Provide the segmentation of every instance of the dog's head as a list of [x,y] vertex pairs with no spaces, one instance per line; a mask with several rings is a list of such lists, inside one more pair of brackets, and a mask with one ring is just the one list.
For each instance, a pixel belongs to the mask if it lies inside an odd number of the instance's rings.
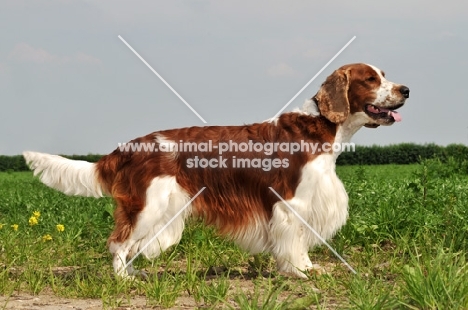
[[373,66],[365,64],[350,64],[342,67],[333,72],[322,85],[316,95],[312,98],[316,103],[321,114],[333,123],[341,124],[351,115],[358,113],[363,115],[363,123],[366,127],[375,128],[381,125],[390,125],[401,120],[401,116],[395,110],[404,105],[406,99],[409,98],[409,88],[403,85],[394,83],[387,80],[383,71]]

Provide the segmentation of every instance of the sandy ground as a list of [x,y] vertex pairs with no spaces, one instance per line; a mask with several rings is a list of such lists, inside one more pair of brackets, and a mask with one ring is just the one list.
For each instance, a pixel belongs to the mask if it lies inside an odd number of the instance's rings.
[[[92,310],[103,309],[103,308],[120,310],[129,309],[168,309],[155,306],[147,305],[147,299],[143,296],[132,296],[130,301],[126,300],[118,306],[108,304],[105,308],[101,299],[85,299],[67,298],[56,296],[53,291],[49,289],[45,289],[38,295],[31,295],[24,292],[14,293],[10,296],[0,296],[0,310],[3,309],[42,310],[40,309],[51,310],[69,309]],[[192,296],[185,293],[177,299],[175,306],[169,309],[188,309],[204,308],[204,304],[197,304]],[[239,288],[245,292],[252,292],[254,288],[253,280],[242,277],[232,281],[230,290],[235,293]],[[333,268],[334,264],[327,264],[323,271],[330,273]],[[234,302],[231,306],[235,306]],[[287,291],[284,296],[287,296]],[[221,304],[220,308],[223,308]]]
[[[38,295],[31,295],[27,293],[14,293],[10,296],[0,296],[0,309],[41,310],[39,309],[52,310],[68,309],[85,310],[112,309],[124,310],[129,309],[187,309],[204,308],[204,304],[197,304],[194,299],[186,293],[178,298],[174,307],[170,308],[165,308],[148,305],[145,296],[132,296],[130,301],[126,300],[118,306],[109,306],[104,307],[101,299],[89,299],[67,298],[56,296],[51,289],[45,289]],[[240,287],[244,290],[248,291],[252,291],[254,286],[251,280],[237,280],[235,286],[231,286],[231,290]]]
[[9,297],[0,296],[0,305],[6,309],[23,309],[34,310],[45,309],[49,310],[70,309],[102,309],[102,304],[101,300],[83,299],[73,299],[59,298],[53,295],[42,294],[38,296],[33,296],[25,294],[21,294],[17,295],[13,295]]
[[[101,299],[73,299],[57,297],[57,296],[43,292],[40,295],[34,296],[26,294],[14,294],[10,297],[0,296],[0,309],[43,310],[59,310],[64,309],[87,310],[94,310],[103,309],[103,305]],[[123,305],[112,309],[124,310],[129,309],[163,309],[161,308],[148,306],[144,297],[137,296],[132,298],[130,305]],[[197,306],[192,299],[180,297],[175,307],[169,309],[195,309]]]

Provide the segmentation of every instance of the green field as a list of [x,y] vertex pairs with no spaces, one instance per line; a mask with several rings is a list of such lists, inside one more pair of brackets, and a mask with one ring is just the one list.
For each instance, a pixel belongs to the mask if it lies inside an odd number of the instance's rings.
[[0,294],[6,297],[0,307],[8,307],[8,296],[22,293],[82,299],[87,298],[100,299],[105,308],[132,307],[134,299],[144,299],[147,307],[179,308],[183,304],[189,308],[268,309],[468,309],[468,267],[465,254],[468,249],[468,175],[462,165],[452,161],[443,164],[435,160],[427,160],[418,165],[346,166],[336,168],[350,196],[350,216],[347,224],[330,243],[359,274],[354,275],[324,246],[309,252],[313,262],[321,264],[328,273],[312,274],[308,280],[290,279],[277,274],[274,262],[268,254],[253,258],[199,223],[191,221],[185,231],[181,242],[156,260],[150,262],[139,257],[135,262],[137,267],[149,272],[149,281],[119,279],[114,277],[110,255],[106,247],[106,240],[113,226],[113,201],[107,198],[100,199],[69,197],[45,187],[28,172],[0,173]]

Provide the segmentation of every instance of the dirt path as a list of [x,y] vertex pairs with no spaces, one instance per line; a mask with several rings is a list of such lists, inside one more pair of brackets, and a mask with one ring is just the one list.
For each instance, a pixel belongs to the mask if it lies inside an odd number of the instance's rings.
[[[39,295],[30,295],[26,293],[14,294],[8,297],[6,296],[0,296],[0,309],[34,310],[60,310],[64,309],[87,310],[99,310],[104,308],[101,299],[78,299],[59,297],[50,292],[43,292]],[[147,303],[146,298],[142,296],[133,296],[131,299],[131,304],[125,304],[115,307],[108,306],[106,308],[122,310],[141,309],[164,309],[156,306],[148,306]],[[181,296],[177,301],[175,306],[169,309],[193,309],[197,307],[193,299],[186,296]]]
[[93,310],[102,309],[102,300],[84,299],[72,299],[62,298],[52,295],[43,294],[35,296],[25,294],[11,295],[10,297],[0,296],[0,307],[7,309],[14,309],[43,310],[41,309],[51,310],[70,309]]
[[[36,296],[25,294],[15,294],[9,297],[0,296],[0,309],[34,310],[60,310],[64,309],[87,310],[98,310],[103,309],[103,305],[101,299],[74,299],[58,297],[52,294],[46,294],[42,293]],[[117,307],[107,307],[109,308],[121,310],[140,309],[161,309],[158,307],[147,306],[146,299],[143,297],[136,296],[138,297],[132,297],[131,305],[124,305]],[[193,303],[193,300],[182,298],[178,300],[178,301],[176,306],[170,309],[194,309],[197,305]]]
[[[165,308],[148,305],[145,296],[132,296],[129,304],[126,299],[119,305],[109,305],[103,308],[103,303],[101,299],[90,299],[68,298],[56,296],[51,290],[44,289],[39,295],[31,295],[27,293],[15,293],[10,296],[0,296],[0,309],[35,310],[54,310],[69,309],[82,310],[115,309],[119,310],[148,309],[163,309],[167,310],[178,309],[194,309],[198,307],[203,307],[203,304],[197,304],[194,299],[187,294],[183,294],[178,298],[174,307],[170,308]],[[242,281],[242,287],[248,290],[253,290],[253,284],[249,281]]]
[[[16,292],[9,296],[0,296],[0,310],[4,309],[33,310],[54,310],[69,309],[84,310],[113,309],[124,310],[139,309],[194,309],[198,307],[204,308],[204,304],[197,304],[193,296],[189,296],[187,292],[182,293],[178,298],[174,307],[170,308],[164,308],[149,305],[147,300],[144,296],[132,295],[128,301],[125,297],[121,303],[116,300],[111,304],[104,307],[102,299],[86,299],[59,297],[50,289],[45,288],[39,295],[32,295],[25,292]],[[243,279],[234,279],[231,283],[229,290],[228,296],[232,296],[240,289],[245,292],[254,292],[255,286],[251,279]],[[286,291],[279,297],[280,301],[290,294],[290,291]],[[236,304],[228,297],[230,305],[236,308]],[[223,304],[219,306],[223,309]]]

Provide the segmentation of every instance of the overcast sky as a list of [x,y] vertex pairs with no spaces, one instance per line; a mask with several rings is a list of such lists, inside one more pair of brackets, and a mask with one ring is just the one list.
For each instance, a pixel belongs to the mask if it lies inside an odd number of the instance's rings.
[[0,154],[20,154],[24,149],[63,154],[109,153],[122,142],[156,131],[171,128],[203,125],[202,121],[185,106],[131,51],[117,36],[121,35],[210,125],[231,125],[259,122],[274,116],[354,35],[356,40],[286,109],[291,110],[316,93],[320,85],[333,70],[347,63],[363,62],[372,64],[384,70],[389,80],[406,85],[411,89],[410,99],[400,111],[403,121],[392,126],[374,129],[362,128],[351,141],[361,145],[384,145],[404,142],[448,144],[453,143],[468,144],[468,1],[254,1],[250,0],[222,1],[41,1],[1,0],[0,5]]

